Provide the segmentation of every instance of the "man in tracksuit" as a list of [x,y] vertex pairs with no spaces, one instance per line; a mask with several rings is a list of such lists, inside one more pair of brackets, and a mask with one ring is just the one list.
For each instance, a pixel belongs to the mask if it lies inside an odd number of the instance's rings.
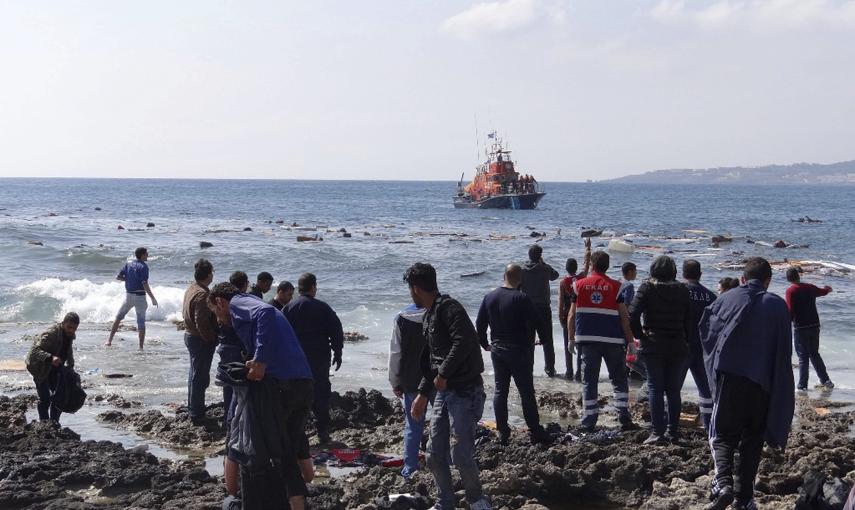
[[[764,440],[772,447],[785,448],[794,414],[794,384],[791,363],[791,339],[790,318],[785,301],[778,296],[767,292],[772,276],[771,265],[764,259],[755,256],[746,262],[741,286],[723,294],[704,311],[699,327],[706,369],[714,399],[709,435],[715,467],[715,483],[712,496],[713,500],[706,510],[722,510],[735,500],[734,509],[757,509],[753,499],[754,483],[761,457]],[[734,453],[739,450],[739,462],[734,464]]]
[[701,264],[697,260],[688,259],[683,262],[682,275],[689,292],[691,324],[688,337],[689,356],[688,361],[688,370],[690,370],[699,394],[698,400],[701,417],[704,428],[709,432],[709,424],[713,403],[708,380],[704,365],[703,352],[698,331],[698,325],[705,308],[716,300],[717,295],[700,283],[701,273]]
[[583,411],[582,428],[587,431],[593,431],[598,420],[599,411],[598,398],[598,385],[601,362],[605,362],[613,388],[613,405],[617,409],[620,424],[623,430],[634,430],[638,428],[632,421],[628,409],[628,382],[625,366],[626,346],[633,341],[626,306],[619,295],[620,283],[606,275],[609,265],[609,255],[603,251],[596,251],[591,256],[592,274],[574,282],[574,300],[568,315],[568,343],[578,346],[582,361]]
[[[524,417],[533,443],[548,442],[550,438],[540,424],[533,381],[532,352],[527,333],[528,324],[533,324],[538,331],[542,331],[545,327],[530,298],[518,289],[522,276],[522,268],[516,264],[509,264],[505,270],[503,286],[496,288],[485,296],[480,307],[476,321],[476,328],[481,346],[490,353],[495,376],[494,410],[500,442],[507,445],[510,435],[508,420],[508,395],[512,377],[519,391]],[[488,343],[487,332],[489,326],[491,343]]]
[[284,309],[284,313],[296,333],[314,376],[314,387],[315,395],[313,407],[319,441],[323,443],[329,443],[329,402],[331,391],[329,372],[331,366],[335,365],[336,372],[341,368],[344,335],[341,323],[337,315],[328,304],[315,298],[317,291],[317,281],[315,275],[306,272],[298,279],[298,291],[300,295],[289,303]]
[[[543,349],[546,375],[550,377],[555,377],[555,356],[553,342],[550,282],[559,278],[560,274],[542,259],[542,246],[535,244],[530,247],[528,252],[529,260],[523,265],[523,276],[520,289],[530,297],[534,304],[541,321],[546,325],[538,335]],[[528,331],[530,343],[534,345],[536,329],[530,324]]]
[[407,479],[419,468],[419,451],[424,429],[424,417],[416,421],[411,414],[412,404],[418,394],[418,388],[422,378],[421,358],[426,342],[422,329],[422,325],[425,309],[412,304],[396,315],[391,338],[388,363],[389,367],[389,380],[396,398],[402,399],[405,415],[404,444],[404,466],[401,473]]
[[408,269],[404,276],[415,304],[426,309],[422,327],[429,347],[423,351],[422,360],[423,377],[411,410],[412,416],[418,420],[423,419],[431,393],[436,392],[431,418],[430,443],[427,462],[437,484],[438,500],[435,508],[442,510],[453,510],[457,503],[451,469],[452,462],[459,471],[467,502],[472,510],[490,510],[490,501],[484,496],[474,455],[476,426],[482,415],[486,396],[481,375],[484,366],[475,329],[467,313],[461,304],[447,295],[439,293],[436,282],[436,272],[430,264],[416,263]]

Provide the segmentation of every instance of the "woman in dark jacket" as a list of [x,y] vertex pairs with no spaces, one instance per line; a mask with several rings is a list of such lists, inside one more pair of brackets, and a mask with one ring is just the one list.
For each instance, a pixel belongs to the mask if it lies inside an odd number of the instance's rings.
[[[665,440],[666,425],[672,441],[679,440],[679,419],[681,408],[681,391],[686,372],[688,351],[687,338],[691,324],[689,291],[683,283],[676,281],[677,269],[674,260],[667,256],[659,256],[650,266],[650,278],[641,284],[629,308],[630,323],[634,336],[640,340],[639,357],[647,370],[651,419],[653,431],[644,444],[662,444]],[[664,404],[666,396],[668,403],[667,413]]]

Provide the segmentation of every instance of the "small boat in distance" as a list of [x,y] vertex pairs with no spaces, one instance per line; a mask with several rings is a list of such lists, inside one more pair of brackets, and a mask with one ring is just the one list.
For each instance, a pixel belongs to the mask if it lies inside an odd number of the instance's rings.
[[463,174],[458,184],[457,193],[453,200],[455,208],[504,209],[534,209],[545,194],[541,186],[533,176],[519,174],[510,155],[511,151],[504,148],[501,138],[494,132],[488,134],[489,146],[486,150],[487,160],[477,166],[473,180],[467,185],[463,186]]

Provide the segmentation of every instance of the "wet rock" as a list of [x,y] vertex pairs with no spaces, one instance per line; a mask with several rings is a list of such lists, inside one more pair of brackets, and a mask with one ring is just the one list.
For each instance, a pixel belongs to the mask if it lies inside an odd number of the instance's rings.
[[165,416],[160,411],[152,410],[130,413],[125,413],[118,411],[108,411],[97,416],[98,421],[112,424],[123,429],[132,431],[151,437],[159,443],[169,446],[204,448],[223,443],[225,439],[225,431],[223,427],[224,411],[222,402],[207,406],[203,424],[199,426],[193,424],[185,406],[178,407],[175,416]]
[[344,342],[359,342],[368,340],[370,338],[365,335],[355,331],[348,331],[344,333]]
[[142,403],[138,401],[128,400],[119,395],[113,394],[98,394],[91,398],[91,401],[108,404],[115,407],[125,409],[142,407]]
[[535,238],[538,237],[543,237],[547,234],[535,231],[531,231],[533,232],[530,232],[529,237]]
[[95,207],[94,210],[96,211],[100,211],[103,209],[100,207]]
[[27,244],[37,246],[44,246],[43,242],[39,241],[34,241],[32,240],[27,242]]
[[590,229],[586,229],[581,232],[581,237],[584,238],[597,237],[602,235],[603,231],[604,230]]
[[345,232],[342,236],[344,238],[351,238],[353,234]]
[[151,222],[148,222],[146,225],[147,228],[151,228],[155,227],[155,223]]
[[788,243],[782,240],[777,240],[773,245],[773,247],[778,248],[786,248],[790,245]]
[[118,225],[117,230],[125,230],[125,229],[122,225]]
[[537,395],[538,407],[545,410],[550,410],[557,413],[562,418],[579,418],[579,398],[573,398],[565,392],[554,392],[540,390]]
[[213,244],[209,242],[205,241],[201,241],[199,244],[200,248],[203,249],[213,247]]
[[280,225],[284,224],[284,220],[283,220],[279,219],[281,220],[276,220],[275,223],[279,225]]
[[250,227],[247,227],[243,228],[243,231],[246,232],[251,232],[252,230],[252,228]]
[[208,476],[200,476],[181,464],[161,460],[148,453],[136,453],[123,449],[120,444],[106,441],[81,441],[78,435],[69,429],[45,422],[26,423],[25,415],[28,405],[26,399],[0,396],[0,508],[88,509],[93,508],[112,510],[135,508],[165,508],[214,509],[220,508],[224,492],[220,485]]
[[728,243],[732,242],[733,240],[732,236],[724,235],[716,235],[711,238],[711,241],[713,244]]

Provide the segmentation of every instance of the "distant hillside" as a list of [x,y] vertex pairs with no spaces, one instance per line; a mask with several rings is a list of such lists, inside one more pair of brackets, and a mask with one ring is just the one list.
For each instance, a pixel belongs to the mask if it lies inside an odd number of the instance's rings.
[[683,169],[659,170],[612,179],[604,182],[652,184],[786,184],[797,185],[802,184],[855,185],[855,160],[830,164],[797,163],[790,165],[773,165],[757,167],[731,167],[700,169]]

